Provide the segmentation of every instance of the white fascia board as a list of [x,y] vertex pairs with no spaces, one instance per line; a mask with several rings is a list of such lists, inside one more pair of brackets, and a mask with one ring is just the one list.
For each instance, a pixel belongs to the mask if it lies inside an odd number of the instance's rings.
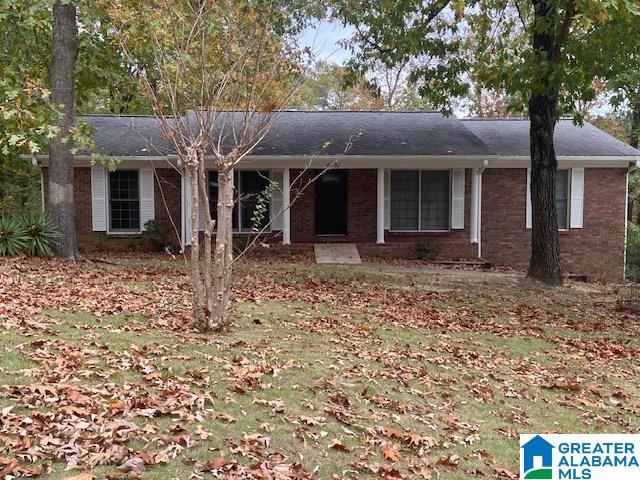
[[[241,160],[238,168],[262,168],[266,169],[281,168],[381,168],[394,169],[425,168],[526,168],[530,166],[530,156],[462,156],[458,155],[440,156],[376,156],[354,155],[332,156],[328,155],[304,156],[248,155]],[[565,168],[577,167],[594,168],[627,168],[640,163],[640,156],[599,156],[591,157],[557,156],[559,165]],[[178,156],[171,156],[104,156],[103,158],[117,160],[131,167],[149,166],[150,161],[157,168],[177,167]],[[73,162],[76,167],[91,166],[92,155],[76,155]],[[40,166],[48,166],[48,155],[43,154],[35,156]],[[205,157],[208,169],[214,167],[214,157],[209,155]],[[34,157],[30,155],[20,155],[23,159],[31,161]]]
[[[590,168],[628,168],[630,164],[637,162],[640,157],[624,156],[596,156],[592,157],[572,156],[557,156],[559,166],[565,168],[579,167]],[[530,156],[496,156],[489,158],[488,168],[526,168],[530,167]]]

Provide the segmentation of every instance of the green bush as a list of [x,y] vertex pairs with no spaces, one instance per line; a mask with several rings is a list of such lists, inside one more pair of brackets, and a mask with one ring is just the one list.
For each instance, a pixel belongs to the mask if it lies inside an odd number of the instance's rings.
[[164,251],[171,245],[170,238],[171,232],[169,224],[166,222],[155,220],[149,220],[144,224],[145,234],[152,246],[157,251]]
[[440,253],[441,249],[440,245],[432,240],[424,240],[426,241],[416,242],[416,254],[418,259],[428,261],[435,261],[438,257]]
[[0,217],[0,256],[14,256],[23,254],[31,256],[51,256],[53,252],[51,245],[58,234],[48,216],[44,213],[40,212],[28,214],[21,216],[13,216],[5,215]]
[[628,222],[627,243],[627,253],[626,262],[627,276],[631,281],[640,282],[640,225],[633,222]]
[[54,255],[51,246],[55,238],[60,237],[52,222],[46,213],[42,212],[35,212],[33,213],[25,214],[22,218],[23,227],[26,233],[26,243],[24,249],[24,253],[29,256],[45,257]]
[[0,256],[15,256],[23,253],[24,251],[27,239],[23,225],[19,218],[5,215],[0,216]]

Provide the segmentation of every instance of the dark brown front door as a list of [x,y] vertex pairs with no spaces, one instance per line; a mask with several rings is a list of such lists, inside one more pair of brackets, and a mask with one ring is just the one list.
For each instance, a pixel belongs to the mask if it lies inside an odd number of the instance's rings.
[[316,235],[347,235],[347,170],[333,170],[323,174],[315,183],[315,231]]

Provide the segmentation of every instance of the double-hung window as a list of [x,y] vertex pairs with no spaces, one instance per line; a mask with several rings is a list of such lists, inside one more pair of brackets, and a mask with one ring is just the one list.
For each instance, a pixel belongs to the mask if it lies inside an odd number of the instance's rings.
[[[234,205],[232,217],[233,230],[244,232],[249,232],[264,228],[270,221],[269,208],[270,198],[263,198],[270,184],[269,171],[235,170],[234,175]],[[209,173],[209,187],[210,211],[213,220],[217,219],[218,175],[218,171],[212,170]],[[266,206],[266,212],[261,212],[257,205]]]
[[390,175],[390,224],[391,230],[402,231],[435,231],[448,230],[450,226],[450,218],[451,178],[449,170],[391,170]]
[[110,231],[115,232],[140,232],[140,191],[139,170],[116,170],[109,173],[109,183],[108,187],[109,197],[109,223]]

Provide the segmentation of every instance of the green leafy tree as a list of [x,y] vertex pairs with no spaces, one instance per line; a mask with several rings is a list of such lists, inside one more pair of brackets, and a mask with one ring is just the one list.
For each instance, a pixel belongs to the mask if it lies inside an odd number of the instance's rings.
[[[72,206],[72,173],[70,156],[80,148],[91,147],[91,132],[86,124],[75,122],[75,112],[142,113],[150,111],[150,103],[135,89],[136,81],[130,65],[120,50],[118,40],[105,9],[100,3],[82,0],[66,1],[42,0],[0,0],[0,92],[0,171],[4,171],[4,178],[12,172],[33,175],[25,193],[35,192],[31,185],[37,180],[27,164],[21,169],[15,161],[19,155],[35,155],[47,150],[51,141],[53,188],[49,188],[49,208],[57,226],[63,234],[57,244],[63,256],[75,256],[75,243],[73,239],[73,217],[69,210]],[[11,184],[0,186],[0,192],[11,192],[11,196],[3,196],[2,204],[10,208],[11,201],[22,197]],[[36,204],[32,198],[26,204]],[[64,213],[55,215],[56,209]],[[53,45],[63,46],[62,50]]]
[[[626,0],[597,1],[593,0],[536,0],[510,2],[487,0],[479,3],[479,13],[472,14],[480,26],[479,35],[487,46],[486,52],[496,52],[491,57],[478,55],[478,66],[481,80],[514,96],[520,95],[525,101],[531,124],[531,187],[533,216],[532,251],[528,275],[554,286],[562,283],[558,229],[554,198],[557,162],[554,146],[554,129],[559,116],[570,115],[580,122],[584,113],[580,106],[595,100],[599,91],[597,79],[605,79],[621,69],[620,45],[638,44],[638,31],[634,27],[638,10],[636,5]],[[513,35],[493,35],[497,18],[505,32],[523,31],[529,40],[524,44],[512,41]]]
[[[345,0],[336,2],[336,10],[341,17],[357,29],[352,42],[358,49],[351,65],[355,73],[365,74],[376,60],[388,66],[396,65],[410,58],[426,58],[425,66],[412,74],[412,79],[423,81],[419,92],[437,106],[449,112],[452,98],[468,93],[468,72],[473,70],[473,79],[477,84],[502,92],[510,99],[523,102],[531,122],[531,184],[533,217],[532,252],[528,275],[551,285],[562,284],[558,228],[554,200],[557,160],[554,147],[554,129],[559,116],[569,114],[580,120],[578,106],[596,99],[595,78],[605,79],[619,72],[622,46],[638,47],[638,30],[635,25],[638,8],[635,2],[626,0],[508,0],[448,1],[444,0],[388,2],[384,1],[358,2]],[[473,35],[479,47],[473,60],[464,56],[464,38]]]

